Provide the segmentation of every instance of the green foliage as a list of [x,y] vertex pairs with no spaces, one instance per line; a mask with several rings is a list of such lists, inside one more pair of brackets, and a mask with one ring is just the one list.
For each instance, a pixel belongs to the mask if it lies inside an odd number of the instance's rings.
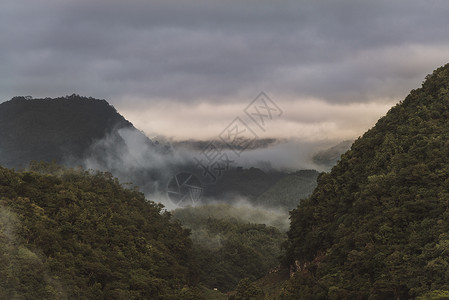
[[238,284],[236,290],[236,294],[234,297],[235,300],[253,300],[264,299],[264,295],[262,289],[248,278],[243,278]]
[[281,231],[286,232],[289,226],[288,213],[281,210],[268,209],[246,203],[231,204],[217,203],[193,207],[189,207],[178,209],[173,211],[174,216],[191,229],[197,232],[198,231],[204,228],[205,219],[206,220],[210,218],[213,219],[224,220],[235,219],[239,223],[243,224],[247,223],[256,224],[264,224],[268,226],[275,227]]
[[80,170],[65,170],[54,165],[34,164],[32,169],[47,170],[54,174],[45,174],[32,171],[18,173],[0,167],[0,252],[0,298],[5,299],[151,299],[179,299],[181,295],[194,295],[196,291],[186,287],[196,281],[192,263],[191,242],[188,231],[172,220],[170,214],[164,211],[162,205],[147,201],[141,193],[123,188],[110,173],[91,173]]
[[256,283],[262,290],[264,294],[265,299],[276,300],[280,300],[282,294],[282,289],[285,284],[290,278],[290,270],[289,268],[281,266],[277,268],[272,270],[262,278],[256,281]]
[[449,291],[434,290],[425,294],[424,295],[417,298],[419,300],[448,300],[449,298]]
[[[237,208],[229,209],[237,218],[226,215],[227,205],[218,205],[180,209],[173,211],[174,217],[179,219],[184,226],[191,228],[196,260],[199,267],[200,283],[211,289],[216,288],[221,291],[228,291],[234,289],[240,280],[247,277],[253,280],[262,277],[272,269],[279,265],[279,258],[282,254],[280,245],[285,239],[285,234],[275,228],[260,224],[253,224],[238,217],[239,213]],[[239,214],[247,214],[246,208],[242,208]]]
[[332,299],[410,299],[423,295],[427,297],[449,290],[448,256],[449,250],[449,194],[447,189],[449,182],[449,64],[429,76],[421,88],[411,92],[404,101],[391,109],[386,116],[380,119],[374,127],[357,140],[330,173],[319,175],[317,189],[291,213],[291,225],[286,245],[287,253],[287,264],[294,265],[298,272],[285,288],[285,294],[290,296],[307,295],[311,299],[327,298]]
[[287,210],[294,209],[299,203],[300,199],[304,199],[311,195],[316,187],[318,172],[314,170],[301,170],[287,175],[278,181],[256,199],[255,204],[273,208],[281,208]]
[[201,285],[199,285],[199,294],[204,298],[208,300],[228,300],[228,296],[227,295],[220,292],[220,291],[207,288]]
[[235,168],[224,172],[222,177],[214,184],[209,186],[205,189],[204,200],[206,204],[208,199],[226,201],[242,198],[254,205],[283,210],[288,211],[296,207],[301,199],[308,197],[313,191],[316,186],[316,181],[319,174],[316,170],[302,170],[290,173],[275,171],[265,172],[257,168],[251,168],[247,169],[239,168]]
[[270,172],[265,172],[260,169],[252,167],[248,169],[238,167],[238,168],[227,170],[220,179],[214,184],[205,189],[205,198],[216,198],[214,199],[233,198],[239,196],[246,198],[252,203],[256,202],[257,197],[267,191],[269,187],[273,185],[285,176],[286,176],[286,173],[274,171]]

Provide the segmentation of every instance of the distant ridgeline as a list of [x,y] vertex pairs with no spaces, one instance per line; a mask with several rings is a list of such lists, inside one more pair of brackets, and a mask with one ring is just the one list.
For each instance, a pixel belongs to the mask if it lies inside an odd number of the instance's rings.
[[328,149],[315,153],[312,158],[313,162],[329,170],[334,166],[336,165],[342,154],[349,150],[353,142],[354,141],[345,140],[334,146]]
[[314,170],[304,170],[293,172],[288,174],[284,172],[276,171],[265,172],[257,168],[252,168],[246,169],[236,168],[226,172],[223,177],[218,180],[216,184],[208,186],[204,192],[204,197],[219,198],[219,197],[232,199],[240,196],[254,204],[266,207],[276,208],[282,208],[289,210],[296,207],[300,199],[305,198],[311,194],[316,186],[316,180],[319,173]]
[[66,164],[74,163],[89,154],[92,143],[105,137],[109,134],[115,138],[117,145],[124,144],[117,130],[126,128],[142,135],[151,144],[152,142],[141,133],[128,121],[119,114],[114,107],[104,100],[83,97],[75,95],[58,98],[33,99],[29,97],[15,97],[8,101],[0,104],[0,165],[18,168],[27,167],[31,160],[42,161],[53,161]]
[[[11,168],[22,169],[27,168],[31,161],[55,162],[59,164],[71,167],[80,165],[87,168],[110,172],[124,182],[131,182],[140,187],[147,195],[163,191],[171,177],[181,171],[201,173],[193,160],[190,162],[186,159],[175,159],[171,147],[152,141],[116,111],[114,107],[104,100],[72,95],[58,98],[33,99],[32,97],[17,97],[0,104],[0,165]],[[254,204],[291,209],[295,207],[300,199],[309,195],[316,186],[317,171],[302,171],[290,174],[277,171],[264,172],[256,168],[234,168],[224,174],[217,184],[211,185],[204,189],[203,198],[205,203],[212,198],[224,201],[238,197],[242,197]],[[183,149],[191,147],[195,149],[204,146],[205,142],[187,142],[176,145]],[[257,147],[266,147],[275,143],[275,139],[258,140]]]
[[449,299],[449,110],[449,64],[428,75],[421,88],[411,91],[404,101],[392,108],[376,125],[357,140],[330,173],[320,175],[317,188],[309,198],[301,202],[298,208],[291,213],[291,224],[287,246],[287,261],[296,271],[295,275],[284,288],[285,298],[290,299],[415,299]]

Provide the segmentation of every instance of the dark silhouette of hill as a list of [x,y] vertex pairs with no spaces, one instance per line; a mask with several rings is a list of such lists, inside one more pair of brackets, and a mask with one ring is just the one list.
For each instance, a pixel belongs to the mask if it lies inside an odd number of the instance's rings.
[[[190,140],[174,141],[170,141],[171,145],[176,148],[183,148],[201,151],[212,142],[217,147],[220,149],[230,149],[229,145],[220,140],[200,140],[188,139]],[[277,144],[284,141],[279,139],[269,138],[263,139],[257,139],[252,142],[246,149],[247,150],[261,149],[269,147]],[[161,138],[162,141],[165,138]]]
[[291,173],[279,171],[264,171],[260,169],[251,167],[247,169],[238,167],[226,171],[214,184],[207,185],[204,190],[204,205],[211,199],[215,202],[219,198],[222,202],[244,200],[258,206],[272,208],[279,208],[287,211],[296,207],[301,199],[306,198],[311,194],[316,186],[316,181],[319,173],[314,170],[302,170]]
[[291,224],[287,246],[287,261],[296,271],[295,275],[283,289],[286,299],[407,299],[447,299],[449,295],[448,267],[449,259],[449,64],[438,69],[427,77],[421,88],[414,90],[400,103],[391,109],[375,126],[354,142],[350,150],[343,155],[340,161],[330,172],[319,177],[317,187],[311,196],[300,204],[291,214]]
[[[21,168],[27,166],[31,160],[42,161],[55,161],[59,163],[66,163],[74,162],[86,156],[93,142],[102,139],[109,134],[114,135],[118,144],[124,141],[117,134],[117,130],[125,128],[139,132],[131,123],[124,118],[109,104],[104,100],[83,97],[74,95],[58,98],[32,99],[28,97],[17,97],[0,104],[0,164],[9,167]],[[148,143],[152,142],[148,138]]]
[[248,169],[237,167],[224,172],[224,175],[214,184],[207,186],[204,192],[205,197],[210,197],[214,198],[218,197],[227,198],[227,197],[231,198],[235,196],[240,196],[245,197],[250,200],[254,200],[263,193],[270,187],[286,175],[286,173],[276,171],[270,172],[265,172],[257,168],[248,168]]

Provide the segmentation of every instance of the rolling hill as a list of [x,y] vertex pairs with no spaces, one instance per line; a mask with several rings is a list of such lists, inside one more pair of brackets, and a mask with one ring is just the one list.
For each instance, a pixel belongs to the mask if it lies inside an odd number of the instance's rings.
[[[124,141],[119,134],[119,129],[127,129],[134,132],[152,146],[151,141],[115,110],[116,109],[104,100],[83,97],[75,95],[58,98],[32,99],[28,97],[17,97],[0,104],[0,164],[7,167],[22,168],[27,166],[32,161],[53,161],[66,164],[77,163],[86,156],[91,155],[91,146],[95,141],[100,140],[109,135],[113,136],[117,145],[123,145]],[[101,156],[101,152],[96,155]]]

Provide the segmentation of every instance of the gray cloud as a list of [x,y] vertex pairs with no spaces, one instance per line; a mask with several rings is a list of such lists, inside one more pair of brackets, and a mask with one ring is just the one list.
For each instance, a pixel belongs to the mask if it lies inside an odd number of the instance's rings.
[[307,98],[314,98],[328,103],[369,102],[393,103],[405,97],[409,90],[417,87],[425,75],[446,62],[449,45],[447,38],[449,3],[443,0],[421,1],[330,1],[269,1],[265,0],[233,1],[204,0],[168,1],[68,0],[17,1],[7,0],[2,2],[0,14],[1,65],[0,74],[0,96],[3,101],[16,95],[57,96],[74,93],[106,99],[119,106],[153,104],[157,102],[224,102],[237,103],[250,100],[261,90],[265,90],[276,99],[296,101]]

